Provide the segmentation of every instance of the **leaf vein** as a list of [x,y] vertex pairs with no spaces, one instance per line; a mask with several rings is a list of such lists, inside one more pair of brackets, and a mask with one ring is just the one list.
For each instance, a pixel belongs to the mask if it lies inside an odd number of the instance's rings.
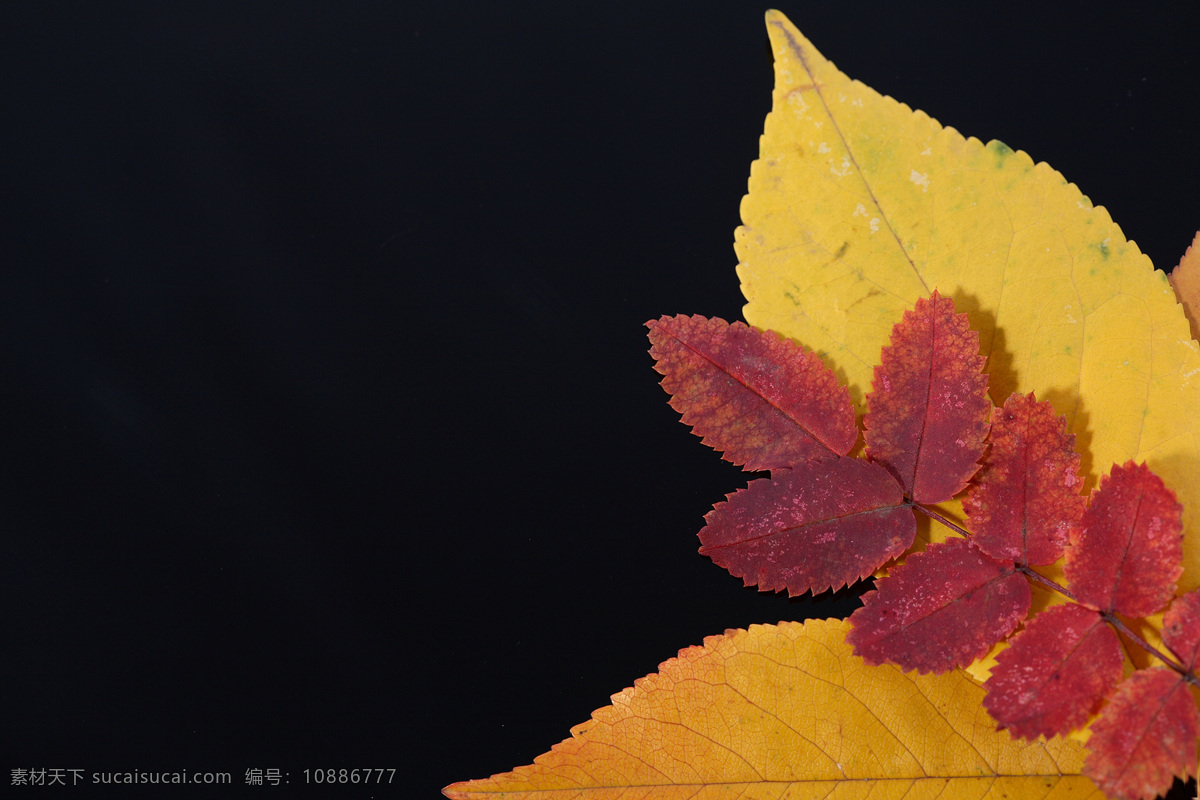
[[912,269],[913,273],[921,284],[926,295],[930,294],[930,289],[903,243],[893,227],[888,214],[884,213],[882,206],[872,186],[867,180],[847,139],[831,110],[811,68],[805,53],[788,30],[777,22],[770,23],[778,25],[786,37],[790,47],[808,74],[813,87],[813,91],[822,104],[834,130],[844,146],[850,160],[854,164],[855,171],[876,208],[880,209],[880,215],[889,232],[895,240],[900,251]]

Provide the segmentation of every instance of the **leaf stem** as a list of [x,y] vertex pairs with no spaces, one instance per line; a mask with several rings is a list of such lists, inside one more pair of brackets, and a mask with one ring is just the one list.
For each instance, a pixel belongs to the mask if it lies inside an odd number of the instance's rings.
[[957,532],[968,539],[972,538],[970,532],[933,509],[933,508],[912,500],[911,505],[932,519]]
[[1017,564],[1017,570],[1021,572],[1034,581],[1041,584],[1046,588],[1061,594],[1073,601],[1076,600],[1075,596],[1066,588],[1037,572],[1027,565],[1023,564]]
[[[1107,612],[1101,611],[1100,616],[1120,633],[1178,673],[1190,684],[1200,686],[1200,679],[1186,667],[1150,644],[1131,629],[1111,611]],[[1076,598],[1067,588],[1040,574],[1027,565],[1017,563],[1015,569],[1031,580],[1076,602]],[[929,506],[909,499],[909,504],[927,516],[968,539],[972,538],[972,534],[960,525],[951,520]]]
[[1136,643],[1148,652],[1155,656],[1169,667],[1182,675],[1195,685],[1197,677],[1181,664],[1151,645],[1129,628],[1126,624],[1111,612],[1100,612],[1102,618],[1114,627],[1117,631]]

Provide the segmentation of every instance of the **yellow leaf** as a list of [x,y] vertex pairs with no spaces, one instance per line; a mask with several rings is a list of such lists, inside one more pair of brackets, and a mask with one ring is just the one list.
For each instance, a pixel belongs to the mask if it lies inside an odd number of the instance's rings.
[[907,676],[894,666],[868,667],[845,645],[846,621],[813,621],[731,631],[686,650],[625,691],[532,765],[483,780],[455,784],[444,790],[447,797],[463,800],[504,796],[509,800],[677,798],[892,798],[1045,798],[1102,796],[1080,772],[1086,751],[1071,740],[1016,742],[997,730],[981,705],[983,690],[959,672],[936,676]]
[[843,75],[778,11],[766,15],[775,61],[776,85],[758,160],[754,163],[736,242],[747,322],[787,335],[821,354],[848,385],[860,410],[882,347],[905,309],[936,288],[967,312],[980,334],[994,403],[1001,404],[1012,391],[1034,392],[1064,414],[1077,438],[1089,487],[1114,463],[1145,461],[1176,492],[1184,506],[1185,570],[1180,592],[1200,585],[1200,430],[1200,353],[1168,281],[1107,216],[1052,168],[998,142],[982,144]]

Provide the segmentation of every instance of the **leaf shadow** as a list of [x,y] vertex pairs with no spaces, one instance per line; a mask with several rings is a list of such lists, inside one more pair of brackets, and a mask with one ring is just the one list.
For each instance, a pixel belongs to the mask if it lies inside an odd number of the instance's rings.
[[827,351],[816,350],[815,352],[826,366],[833,371],[840,385],[848,388],[851,401],[855,409],[857,421],[861,431],[861,419],[865,409],[865,395],[867,390],[850,382],[850,378],[845,368],[835,361]]
[[[1147,466],[1162,479],[1168,488],[1177,492],[1181,489],[1180,482],[1193,479],[1200,471],[1200,458],[1188,452],[1177,452],[1166,456],[1152,456],[1145,459]],[[1184,533],[1183,545],[1185,570],[1189,564],[1197,563],[1200,559],[1193,555],[1200,550],[1200,509],[1190,508],[1185,504],[1183,511]],[[1190,587],[1200,584],[1200,576],[1185,573],[1179,581]]]
[[[958,289],[952,297],[957,310],[967,313],[973,329],[980,331],[981,352],[987,359],[985,370],[989,376],[989,394],[995,406],[1001,407],[1011,394],[1017,392],[1027,394],[1030,390],[1020,384],[1012,353],[1006,343],[1006,333],[1003,327],[997,325],[995,312],[983,307],[976,296]],[[1084,480],[1082,491],[1089,493],[1096,483],[1095,466],[1091,445],[1094,435],[1091,426],[1091,416],[1076,387],[1071,389],[1053,388],[1038,395],[1036,399],[1050,402],[1057,412],[1067,419],[1068,430],[1076,435],[1075,448],[1081,459],[1080,473]]]
[[951,295],[956,311],[967,314],[972,329],[979,333],[981,354],[986,358],[984,370],[989,376],[988,390],[994,406],[1000,407],[1012,392],[1020,390],[1013,362],[1013,355],[1007,346],[1005,329],[998,325],[995,311],[983,306],[977,295],[967,293],[960,288]]
[[1091,425],[1091,415],[1077,391],[1055,388],[1044,393],[1036,399],[1049,401],[1057,412],[1066,417],[1068,431],[1075,434],[1075,451],[1081,456],[1080,473],[1083,478],[1082,492],[1090,493],[1096,484],[1098,476],[1095,472],[1095,463],[1091,445],[1093,441],[1094,435]]

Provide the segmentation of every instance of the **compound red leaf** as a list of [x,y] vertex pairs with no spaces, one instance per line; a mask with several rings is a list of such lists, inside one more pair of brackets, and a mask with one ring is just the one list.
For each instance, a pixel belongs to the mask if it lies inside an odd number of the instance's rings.
[[1175,599],[1164,616],[1162,636],[1164,644],[1176,655],[1189,670],[1193,670],[1200,655],[1200,590],[1195,590]]
[[1131,462],[1115,467],[1103,477],[1078,525],[1071,528],[1064,573],[1078,602],[1101,611],[1113,611],[1134,617],[1147,616],[1163,608],[1173,595],[1176,581],[1182,573],[1182,508],[1171,491],[1144,465]]
[[849,393],[817,355],[773,332],[752,328],[738,321],[728,325],[723,319],[680,315],[647,322],[656,370],[664,376],[661,385],[671,396],[670,404],[706,445],[723,452],[723,458],[752,470],[777,469],[811,459],[846,454],[856,442],[858,433]]
[[863,596],[864,606],[849,617],[853,628],[846,639],[869,664],[891,663],[923,673],[943,672],[969,664],[1014,630],[1030,609],[1031,593],[1027,579],[1011,565],[988,557],[964,539],[952,539],[911,555],[877,584],[879,588]]
[[763,592],[787,589],[790,595],[836,589],[870,575],[882,564],[906,551],[916,537],[916,519],[894,478],[882,466],[850,457],[803,463],[768,479],[755,480],[706,515],[706,526],[700,533],[701,553]]
[[1094,611],[1072,603],[1050,608],[1031,620],[999,655],[985,686],[987,693],[984,704],[998,726],[1018,738],[1033,739],[1040,735],[1050,737],[1067,733],[1084,725],[1106,695],[1122,678],[1123,656],[1119,639],[1111,627]]
[[1176,776],[1184,779],[1195,774],[1200,719],[1194,698],[1179,674],[1164,666],[1138,671],[1122,682],[1092,726],[1084,772],[1108,797],[1123,800],[1150,798],[1166,793]]
[[986,359],[979,355],[979,334],[970,329],[967,314],[955,314],[953,301],[934,292],[929,299],[921,298],[893,329],[889,346],[882,348],[882,363],[875,368],[871,392],[867,395],[866,446],[869,457],[888,466],[898,476],[908,496],[921,503],[941,503],[959,493],[978,469],[978,460],[983,454],[992,406],[987,396],[987,376],[980,372]]
[[1082,482],[1078,474],[1080,458],[1074,449],[1075,435],[1066,433],[1066,419],[1057,414],[1048,402],[1036,400],[1032,393],[1028,395],[1013,394],[994,415],[990,436],[990,449],[977,484],[971,488],[963,504],[975,545],[992,557],[1024,564],[1043,565],[1055,563],[1063,554],[1071,525],[1077,523],[1083,513],[1085,502],[1080,492]]

